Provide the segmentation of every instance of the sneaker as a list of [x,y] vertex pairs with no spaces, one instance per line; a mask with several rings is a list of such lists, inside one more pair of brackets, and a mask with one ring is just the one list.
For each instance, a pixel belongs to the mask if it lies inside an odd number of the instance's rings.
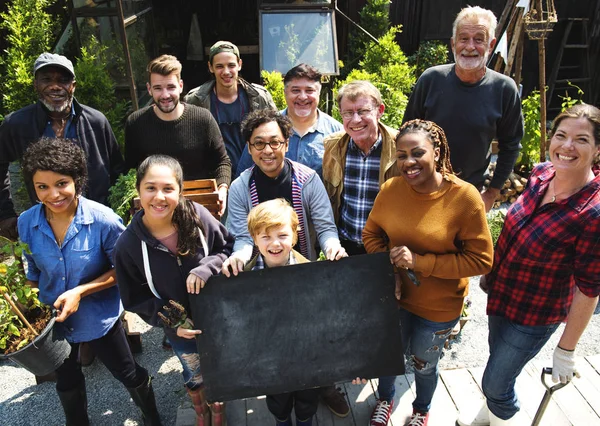
[[393,409],[393,401],[389,402],[384,400],[378,400],[377,404],[374,409],[370,420],[369,426],[387,426]]
[[413,413],[411,417],[409,422],[405,425],[408,426],[427,426],[428,422],[429,413],[427,412],[421,412],[413,409]]
[[321,388],[320,395],[324,403],[329,409],[332,413],[341,418],[348,416],[350,409],[345,396],[345,393],[341,392],[341,389],[337,388],[334,386],[329,386]]

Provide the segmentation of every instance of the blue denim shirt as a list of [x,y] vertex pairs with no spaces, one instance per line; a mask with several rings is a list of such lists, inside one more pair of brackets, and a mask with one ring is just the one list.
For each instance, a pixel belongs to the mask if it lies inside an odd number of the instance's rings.
[[[289,159],[305,165],[316,171],[320,178],[323,179],[322,172],[322,163],[324,152],[324,146],[323,141],[325,137],[332,133],[343,130],[343,125],[324,112],[318,110],[318,119],[316,124],[302,137],[293,129],[289,141],[289,147],[285,156]],[[245,153],[240,160],[238,171],[242,172],[254,164],[252,158],[249,154],[246,148]],[[287,108],[279,112],[283,115],[287,115]]]
[[[285,157],[307,166],[316,171],[320,178],[323,179],[322,172],[322,163],[324,152],[324,146],[323,141],[325,137],[332,133],[343,130],[343,125],[324,112],[317,110],[318,114],[318,119],[316,125],[312,128],[302,137],[293,129],[289,141],[289,147]],[[287,115],[287,108],[281,111],[281,115]]]
[[[18,223],[19,234],[22,241],[28,244],[32,254],[26,254],[27,266],[27,279],[38,282],[40,301],[51,306],[60,295],[66,291],[96,278],[113,267],[111,260],[114,247],[119,236],[125,229],[120,218],[109,208],[80,196],[76,214],[67,231],[62,247],[58,246],[41,204],[35,205],[19,216]],[[62,331],[69,342],[83,342],[97,339],[105,335],[118,319],[123,309],[117,285],[82,298],[78,310],[61,324],[57,324],[59,331]]]

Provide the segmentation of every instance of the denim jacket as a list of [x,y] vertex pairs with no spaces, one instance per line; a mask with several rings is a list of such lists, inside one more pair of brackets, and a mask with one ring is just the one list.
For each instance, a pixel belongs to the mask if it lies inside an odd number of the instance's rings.
[[[120,218],[109,208],[80,196],[75,217],[69,226],[62,247],[58,246],[41,204],[37,204],[20,215],[18,219],[18,229],[21,240],[29,245],[32,254],[25,254],[27,262],[27,279],[38,282],[40,302],[51,306],[62,293],[96,278],[113,267],[111,260],[114,247],[118,238],[125,228]],[[69,342],[84,342],[100,338],[106,334],[118,319],[123,309],[119,295],[117,285],[82,298],[77,312],[68,317],[62,324],[57,324]]]

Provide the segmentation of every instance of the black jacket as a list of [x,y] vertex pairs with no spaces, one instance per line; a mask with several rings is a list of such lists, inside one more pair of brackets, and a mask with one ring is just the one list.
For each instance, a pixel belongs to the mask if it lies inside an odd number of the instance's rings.
[[[162,326],[157,314],[169,300],[174,300],[182,304],[191,316],[185,281],[190,272],[206,282],[212,276],[220,273],[223,261],[227,259],[232,251],[234,239],[222,224],[212,217],[209,211],[201,205],[193,203],[203,224],[209,256],[205,257],[201,246],[194,255],[176,256],[155,238],[150,233],[142,222],[143,210],[136,213],[128,227],[120,236],[114,251],[114,261],[119,289],[124,308],[139,315],[143,320],[152,325]],[[141,241],[145,241],[148,249],[148,256],[154,285],[161,298],[156,298],[148,286],[143,263]]]
[[[124,172],[124,162],[113,132],[107,119],[102,113],[92,108],[79,104],[74,98],[73,105],[75,112],[74,124],[76,128],[77,139],[75,141],[84,151],[87,157],[88,175],[88,185],[83,194],[89,199],[106,204],[110,186],[115,182],[119,174]],[[48,120],[47,112],[39,101],[8,115],[0,126],[0,219],[16,216],[9,189],[10,183],[8,169],[9,163],[20,160],[29,144],[36,141],[42,136]],[[27,187],[31,203],[35,202],[36,196],[32,186],[28,183]]]

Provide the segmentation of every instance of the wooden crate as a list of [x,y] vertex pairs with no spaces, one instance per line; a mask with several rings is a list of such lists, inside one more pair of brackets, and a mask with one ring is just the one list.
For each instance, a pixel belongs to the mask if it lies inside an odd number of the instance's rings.
[[[220,206],[216,182],[216,179],[202,179],[198,180],[194,180],[184,181],[183,195],[187,198],[202,205],[209,210],[214,217],[218,220],[220,220],[219,212]],[[141,209],[141,205],[139,197],[133,199],[133,209],[136,211]]]

